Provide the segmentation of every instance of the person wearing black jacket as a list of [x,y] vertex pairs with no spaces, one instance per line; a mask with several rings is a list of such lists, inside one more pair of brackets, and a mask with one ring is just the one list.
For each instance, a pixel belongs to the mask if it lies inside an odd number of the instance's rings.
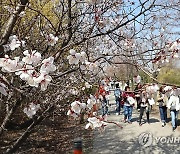
[[137,103],[137,110],[140,111],[140,99],[141,101],[140,96],[141,89],[142,87],[140,83],[138,83],[135,88],[134,90],[135,92],[135,96]]

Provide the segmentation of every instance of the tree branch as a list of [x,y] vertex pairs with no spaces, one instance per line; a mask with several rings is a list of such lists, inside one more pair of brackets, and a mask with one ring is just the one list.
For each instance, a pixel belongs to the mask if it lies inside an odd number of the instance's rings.
[[12,33],[14,27],[20,13],[25,9],[25,5],[30,1],[28,0],[21,0],[21,4],[18,5],[16,9],[10,17],[6,24],[3,26],[5,27],[4,32],[2,35],[0,42],[0,56],[3,56],[5,53],[3,45],[6,44],[9,38]]

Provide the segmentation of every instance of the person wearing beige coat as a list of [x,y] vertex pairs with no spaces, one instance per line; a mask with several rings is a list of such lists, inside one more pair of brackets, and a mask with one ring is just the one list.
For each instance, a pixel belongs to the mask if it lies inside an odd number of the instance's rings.
[[162,126],[163,128],[166,124],[167,120],[167,106],[168,98],[165,94],[164,89],[163,91],[163,87],[160,87],[160,88],[157,94],[157,103],[159,107],[161,122],[162,122]]

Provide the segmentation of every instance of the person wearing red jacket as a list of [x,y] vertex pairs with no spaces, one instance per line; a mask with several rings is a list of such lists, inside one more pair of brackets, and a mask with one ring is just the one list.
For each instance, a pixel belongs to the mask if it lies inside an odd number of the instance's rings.
[[102,116],[106,115],[107,113],[108,115],[108,105],[107,102],[108,104],[106,97],[106,93],[107,95],[106,91],[102,85],[99,87],[99,93],[102,107]]

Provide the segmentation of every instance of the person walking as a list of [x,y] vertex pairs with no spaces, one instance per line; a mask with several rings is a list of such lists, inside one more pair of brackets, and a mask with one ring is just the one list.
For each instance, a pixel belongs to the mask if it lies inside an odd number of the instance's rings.
[[108,108],[110,105],[109,103],[110,101],[109,102],[110,96],[110,89],[108,84],[107,83],[104,87],[104,88],[106,92],[106,97],[105,95],[106,99]]
[[116,104],[116,115],[120,115],[121,113],[120,114],[121,110],[121,91],[119,85],[120,84],[116,84],[116,90],[115,88],[114,93]]
[[102,111],[102,116],[106,115],[107,113],[108,115],[108,103],[106,97],[106,92],[103,85],[102,84],[99,88],[99,91],[101,104],[102,109],[101,107]]
[[170,109],[171,119],[172,127],[172,129],[174,132],[177,127],[178,114],[180,109],[180,101],[178,96],[176,96],[173,92],[170,97],[167,105],[168,109]]
[[145,112],[146,112],[147,120],[148,124],[149,122],[149,117],[150,109],[150,105],[148,101],[148,95],[146,91],[144,89],[140,95],[140,109],[139,124],[141,127],[142,123],[141,121],[144,113]]
[[124,122],[127,122],[131,124],[132,123],[131,119],[132,121],[132,113],[135,99],[134,101],[135,94],[134,96],[133,92],[130,91],[130,87],[128,85],[127,87],[126,85],[125,90],[122,95],[122,98],[124,102]]
[[161,86],[158,93],[157,94],[157,100],[158,104],[157,104],[159,107],[160,116],[162,124],[162,128],[163,127],[166,125],[167,119],[167,106],[168,98],[165,94],[165,92],[162,86]]
[[140,95],[141,89],[142,87],[140,83],[138,83],[135,88],[134,90],[135,92],[135,96],[137,103],[137,110],[140,111]]

